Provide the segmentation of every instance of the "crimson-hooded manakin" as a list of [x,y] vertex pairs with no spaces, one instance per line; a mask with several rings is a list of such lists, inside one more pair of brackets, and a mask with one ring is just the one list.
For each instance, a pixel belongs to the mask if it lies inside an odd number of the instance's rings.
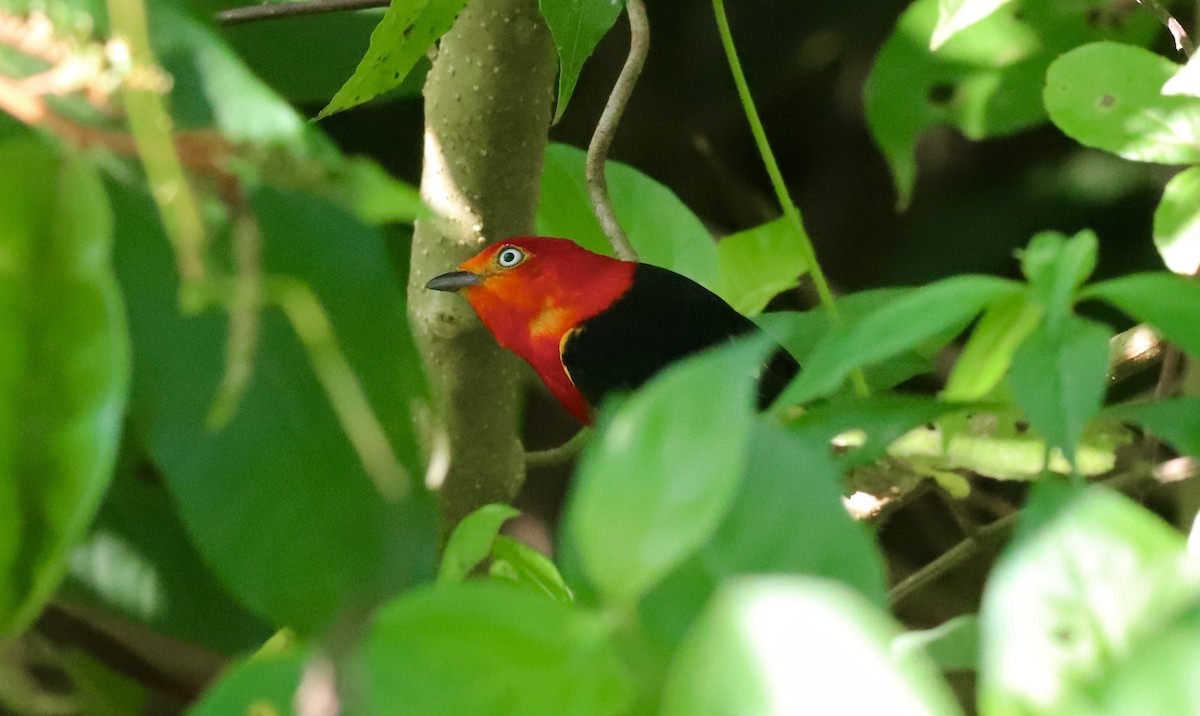
[[[685,276],[654,265],[619,260],[589,251],[564,238],[520,237],[494,243],[460,265],[458,270],[434,277],[426,285],[428,289],[461,292],[499,344],[526,360],[561,404],[583,424],[591,424],[594,411],[608,392],[634,390],[665,366],[687,356],[757,330],[757,326],[716,295]],[[780,347],[770,357],[759,383],[759,407],[765,407],[778,395],[800,368],[794,358]]]

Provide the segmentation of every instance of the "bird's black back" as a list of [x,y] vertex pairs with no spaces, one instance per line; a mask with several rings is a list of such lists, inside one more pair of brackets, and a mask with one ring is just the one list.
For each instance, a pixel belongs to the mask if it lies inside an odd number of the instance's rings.
[[[562,346],[562,362],[573,382],[590,404],[597,407],[608,392],[635,390],[666,365],[695,353],[757,330],[757,326],[711,292],[685,276],[651,265],[638,263],[631,287],[607,309],[582,323]],[[759,408],[768,406],[798,372],[800,366],[791,355],[779,347],[770,359],[759,383]]]

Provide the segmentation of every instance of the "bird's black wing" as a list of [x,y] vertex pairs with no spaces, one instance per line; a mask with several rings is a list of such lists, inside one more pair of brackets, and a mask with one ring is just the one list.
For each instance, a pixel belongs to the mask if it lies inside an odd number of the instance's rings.
[[[652,265],[638,264],[631,287],[607,309],[582,323],[565,339],[561,349],[562,362],[571,379],[590,404],[597,407],[605,395],[613,391],[629,391],[637,388],[666,365],[692,354],[760,329],[716,295],[686,277]],[[759,407],[765,407],[778,395],[800,368],[791,355],[779,348],[771,358],[760,382]]]

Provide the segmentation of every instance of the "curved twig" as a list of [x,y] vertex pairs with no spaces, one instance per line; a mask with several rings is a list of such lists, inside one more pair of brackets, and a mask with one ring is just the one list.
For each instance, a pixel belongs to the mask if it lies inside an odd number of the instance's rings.
[[563,444],[550,449],[525,452],[525,463],[527,468],[540,468],[551,467],[566,463],[578,454],[587,443],[592,431],[587,428],[583,428]]
[[595,213],[617,256],[623,260],[636,261],[638,256],[620,225],[610,200],[604,168],[617,127],[643,68],[649,47],[649,25],[643,0],[627,0],[626,9],[630,24],[631,38],[629,54],[598,122],[587,152],[586,175],[588,189]]
[[217,23],[231,25],[257,21],[335,12],[389,7],[391,0],[301,0],[297,2],[277,3],[268,3],[227,9],[216,13]]
[[1195,48],[1194,44],[1181,24],[1158,0],[1136,0],[1139,4],[1146,8],[1167,27],[1173,38],[1176,49],[1183,52],[1189,58],[1193,55]]

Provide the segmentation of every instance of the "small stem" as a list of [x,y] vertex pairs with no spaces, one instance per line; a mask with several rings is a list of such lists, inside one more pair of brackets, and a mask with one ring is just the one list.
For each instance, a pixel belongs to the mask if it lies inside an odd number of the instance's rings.
[[618,125],[642,71],[649,48],[649,24],[643,0],[627,0],[626,8],[630,24],[631,37],[629,54],[598,122],[587,152],[586,169],[587,184],[594,211],[617,256],[623,260],[636,261],[638,256],[617,218],[610,199],[604,170],[610,148]]
[[232,25],[264,20],[337,12],[389,7],[391,0],[302,0],[297,2],[269,3],[227,9],[217,12],[215,17],[219,24]]
[[566,442],[556,447],[544,450],[526,452],[525,457],[526,468],[541,468],[557,466],[567,462],[578,454],[587,443],[591,435],[591,430],[587,428],[582,428]]
[[[166,232],[174,247],[181,280],[181,301],[185,309],[194,310],[198,308],[193,288],[204,279],[207,238],[199,204],[186,175],[171,132],[172,121],[162,94],[154,89],[140,88],[131,82],[122,92],[130,128],[154,198],[158,206]],[[133,71],[145,70],[157,66],[149,40],[146,10],[141,0],[108,0],[108,9],[114,35],[127,45]]]
[[1166,26],[1174,40],[1176,49],[1181,51],[1189,58],[1193,55],[1195,48],[1193,43],[1180,22],[1166,10],[1164,6],[1157,0],[1137,0],[1137,2],[1147,9]]
[[[738,94],[757,146],[786,221],[791,225],[807,261],[821,303],[832,318],[835,325],[841,325],[841,317],[828,282],[818,261],[814,247],[804,227],[799,211],[789,193],[756,108],[735,47],[724,6],[724,0],[713,0],[714,12],[722,43]],[[855,370],[851,376],[856,392],[863,397],[870,394],[861,370]]]

